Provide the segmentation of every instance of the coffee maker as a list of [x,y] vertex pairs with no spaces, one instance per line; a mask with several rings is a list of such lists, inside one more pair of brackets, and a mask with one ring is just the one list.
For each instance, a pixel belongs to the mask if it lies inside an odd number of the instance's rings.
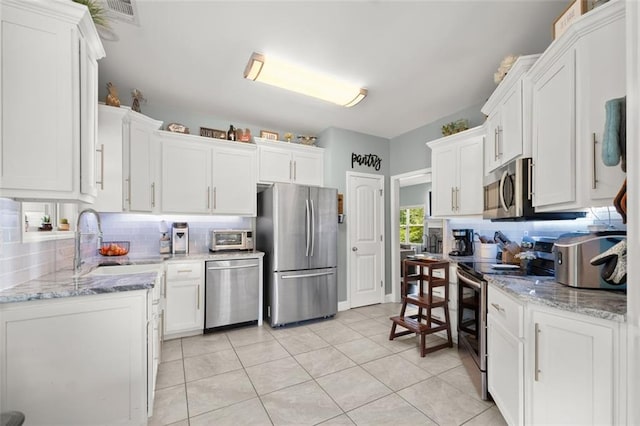
[[454,239],[454,250],[449,253],[450,256],[472,256],[474,252],[473,249],[473,242],[474,234],[473,229],[453,229],[452,232]]
[[188,223],[184,222],[174,222],[172,225],[172,254],[188,254],[189,250],[189,232]]

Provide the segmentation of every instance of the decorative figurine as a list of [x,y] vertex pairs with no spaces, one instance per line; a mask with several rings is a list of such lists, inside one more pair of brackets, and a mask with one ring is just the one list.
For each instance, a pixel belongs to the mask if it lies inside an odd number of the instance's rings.
[[140,108],[140,104],[146,102],[146,97],[145,99],[142,93],[139,89],[133,89],[131,93],[133,100],[132,107],[131,107],[133,111],[135,111],[139,113],[141,112]]
[[120,107],[120,101],[118,96],[118,92],[115,86],[110,82],[108,82],[106,86],[108,91],[105,102],[106,105],[116,107]]

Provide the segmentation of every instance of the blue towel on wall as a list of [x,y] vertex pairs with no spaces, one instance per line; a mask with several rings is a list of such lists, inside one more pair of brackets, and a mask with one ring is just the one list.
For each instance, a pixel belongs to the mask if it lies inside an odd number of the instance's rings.
[[623,162],[622,167],[626,172],[626,97],[622,98],[612,99],[606,102],[605,107],[606,116],[605,127],[603,134],[602,151],[602,157],[603,163],[607,166],[614,166],[618,164],[622,158]]

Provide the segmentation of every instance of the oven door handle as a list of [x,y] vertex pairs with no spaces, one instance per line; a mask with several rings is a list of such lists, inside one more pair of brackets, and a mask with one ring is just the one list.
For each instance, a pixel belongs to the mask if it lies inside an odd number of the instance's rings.
[[456,274],[459,280],[468,285],[478,290],[481,290],[481,284],[464,276],[457,272],[456,273]]

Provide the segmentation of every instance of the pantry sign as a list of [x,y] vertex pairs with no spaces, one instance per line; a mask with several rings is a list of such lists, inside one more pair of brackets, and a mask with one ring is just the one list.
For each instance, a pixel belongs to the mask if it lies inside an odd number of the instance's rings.
[[372,167],[377,171],[379,171],[381,167],[382,158],[374,154],[362,154],[352,153],[351,161],[353,170],[355,164],[362,166]]

